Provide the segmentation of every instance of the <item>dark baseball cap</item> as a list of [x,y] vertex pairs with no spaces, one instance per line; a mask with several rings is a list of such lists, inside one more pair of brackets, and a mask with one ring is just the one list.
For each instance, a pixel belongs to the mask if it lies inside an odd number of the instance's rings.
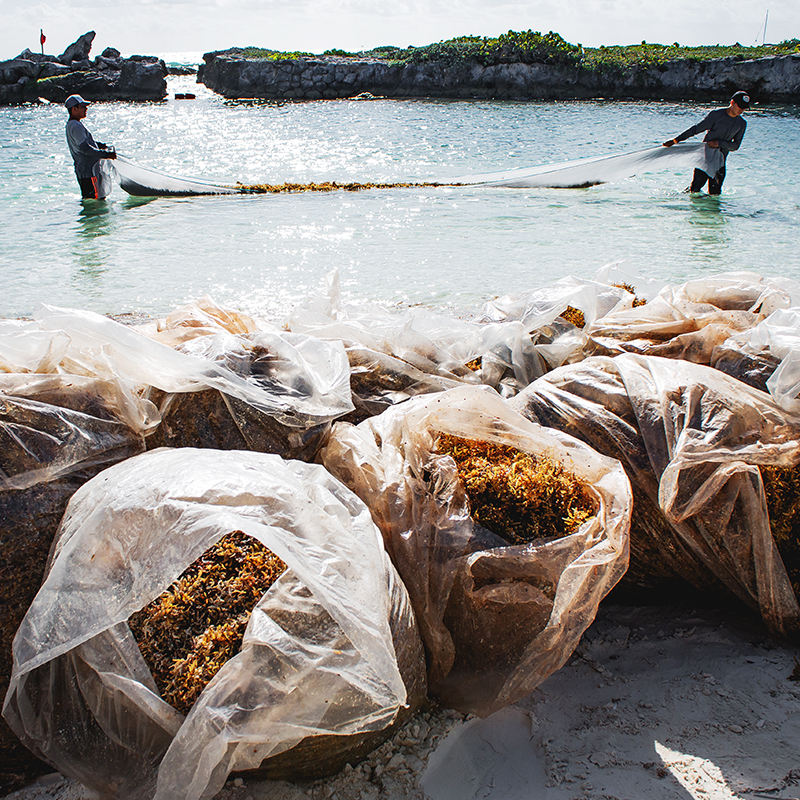
[[77,94],[69,95],[64,104],[68,110],[76,106],[82,105],[83,106],[88,106],[89,103],[81,96]]
[[746,109],[750,107],[750,96],[746,92],[742,91],[737,91],[731,98],[736,104],[739,108]]

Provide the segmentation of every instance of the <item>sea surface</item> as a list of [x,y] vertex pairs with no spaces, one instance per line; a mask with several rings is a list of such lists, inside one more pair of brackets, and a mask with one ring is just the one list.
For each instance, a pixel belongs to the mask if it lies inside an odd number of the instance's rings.
[[[543,286],[567,275],[591,278],[599,268],[614,262],[642,277],[674,282],[735,269],[800,279],[800,107],[770,105],[747,113],[748,129],[741,149],[728,158],[728,175],[721,198],[685,194],[687,171],[666,169],[584,189],[517,189],[474,186],[176,198],[133,198],[116,186],[107,202],[81,201],[64,135],[66,112],[59,104],[0,108],[0,317],[29,317],[38,302],[113,314],[159,315],[204,296],[278,322],[310,293],[322,290],[327,273],[338,270],[345,300],[393,307],[420,306],[469,314],[491,298]],[[614,101],[528,102],[358,99],[310,102],[228,101],[197,85],[192,76],[171,77],[166,103],[96,103],[85,121],[96,137],[133,161],[177,175],[226,184],[335,182],[446,182],[462,176],[640,150],[658,145],[699,121],[712,106],[692,103]],[[196,99],[177,100],[175,93],[196,93]]]

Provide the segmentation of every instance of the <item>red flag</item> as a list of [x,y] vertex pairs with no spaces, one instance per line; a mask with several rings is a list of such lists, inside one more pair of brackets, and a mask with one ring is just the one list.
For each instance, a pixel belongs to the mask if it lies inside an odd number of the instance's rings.
[[40,45],[44,45],[46,41],[46,37],[41,29],[40,30]]

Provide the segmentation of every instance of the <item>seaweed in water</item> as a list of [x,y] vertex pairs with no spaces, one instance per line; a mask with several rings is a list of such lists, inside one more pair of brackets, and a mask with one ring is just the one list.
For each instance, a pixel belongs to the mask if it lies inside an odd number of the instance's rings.
[[425,182],[363,183],[350,182],[346,183],[328,182],[302,184],[292,183],[275,184],[238,184],[234,187],[241,193],[250,194],[271,194],[309,192],[328,192],[341,190],[353,192],[371,189],[404,188],[431,188],[459,186],[463,184],[453,183]]
[[456,463],[459,475],[469,499],[472,518],[482,526],[514,545],[524,544],[544,537],[559,538],[572,534],[587,520],[598,512],[598,504],[588,484],[566,469],[561,462],[545,456],[534,456],[510,446],[440,434],[435,451],[451,456]]
[[286,569],[286,565],[258,541],[238,530],[225,536],[188,567],[165,592],[129,619],[129,625],[164,700],[182,713],[187,714],[204,688],[227,661],[239,652],[246,626],[252,610],[264,594]]

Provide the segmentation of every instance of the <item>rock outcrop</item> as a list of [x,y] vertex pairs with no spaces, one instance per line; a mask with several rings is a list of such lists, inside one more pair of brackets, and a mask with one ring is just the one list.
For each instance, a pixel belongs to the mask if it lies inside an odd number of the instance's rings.
[[646,67],[592,69],[582,66],[561,66],[519,63],[484,66],[476,62],[405,64],[376,59],[321,57],[276,60],[244,58],[238,50],[208,52],[198,72],[198,82],[227,98],[303,99],[308,100],[354,97],[365,93],[386,97],[424,97],[527,100],[584,99],[599,97],[644,99],[703,100],[719,101],[739,89],[746,89],[759,103],[773,102],[794,103],[800,101],[800,55],[776,56],[752,60],[718,59],[703,62],[684,60]]
[[63,102],[70,94],[77,93],[91,101],[114,100],[143,101],[157,101],[165,99],[167,91],[166,83],[167,69],[163,61],[157,57],[136,55],[123,59],[117,48],[107,48],[91,62],[89,56],[95,33],[91,31],[81,36],[59,56],[34,53],[27,49],[14,59],[0,62],[0,105],[13,105],[36,101],[41,98],[53,102]]

